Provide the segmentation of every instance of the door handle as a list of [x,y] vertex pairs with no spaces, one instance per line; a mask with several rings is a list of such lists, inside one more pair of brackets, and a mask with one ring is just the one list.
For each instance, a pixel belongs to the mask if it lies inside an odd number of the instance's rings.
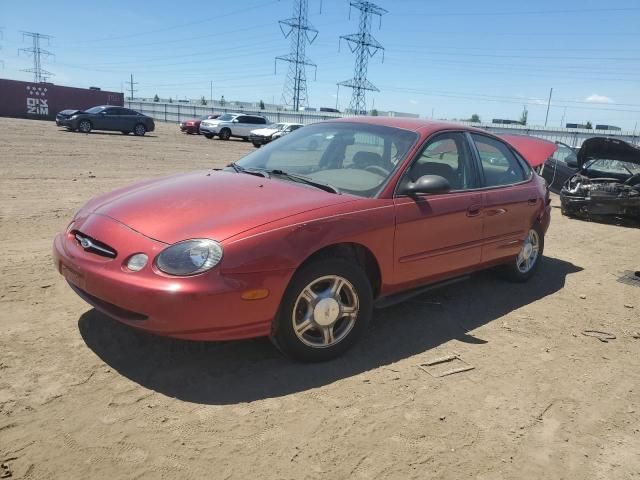
[[536,205],[538,201],[538,199],[536,198],[531,198],[533,199],[529,199],[527,203],[529,204],[527,205]]
[[481,205],[473,205],[469,207],[468,207],[466,216],[470,217],[474,217],[480,215],[481,209]]

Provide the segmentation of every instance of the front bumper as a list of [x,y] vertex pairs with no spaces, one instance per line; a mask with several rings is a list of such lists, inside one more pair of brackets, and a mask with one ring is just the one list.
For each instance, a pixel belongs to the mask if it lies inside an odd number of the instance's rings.
[[[220,267],[193,277],[172,277],[157,271],[153,265],[153,258],[168,245],[148,238],[109,218],[99,215],[89,215],[73,225],[70,230],[55,237],[53,248],[55,266],[74,290],[86,301],[98,310],[128,325],[160,335],[193,340],[227,340],[249,338],[268,335],[291,271],[225,275],[220,272]],[[84,234],[108,244],[117,251],[116,259],[106,258],[84,250],[75,239],[74,233],[76,229]],[[123,265],[130,255],[144,251],[149,257],[149,262],[140,272],[130,272]],[[244,291],[258,288],[270,290],[269,296],[261,300],[242,300],[241,295]]]
[[566,191],[562,191],[560,196],[562,213],[566,216],[583,218],[587,219],[596,217],[611,216],[626,217],[635,220],[640,221],[640,197],[599,197],[597,196],[589,197],[569,195]]
[[265,145],[266,144],[272,141],[272,140],[271,136],[254,135],[250,135],[249,137],[249,141],[255,144]]
[[199,132],[199,128],[194,125],[188,125],[181,123],[179,127],[182,132],[197,133]]
[[70,119],[66,118],[56,118],[56,122],[55,120],[57,126],[72,127],[72,122]]
[[216,135],[220,132],[218,131],[220,130],[218,126],[203,126],[201,123],[199,130],[201,134],[211,134]]

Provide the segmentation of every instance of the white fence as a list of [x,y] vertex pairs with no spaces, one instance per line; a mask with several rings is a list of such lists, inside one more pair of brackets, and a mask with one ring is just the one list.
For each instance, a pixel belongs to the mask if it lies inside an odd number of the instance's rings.
[[[208,106],[190,104],[135,101],[125,100],[125,106],[139,112],[150,116],[156,120],[168,122],[179,122],[183,120],[201,117],[213,113],[236,113],[257,114],[265,117],[271,122],[285,122],[300,123],[305,125],[342,116],[338,113],[322,112],[301,112],[266,110],[212,106]],[[636,145],[640,143],[640,135],[635,132],[600,130],[572,129],[549,127],[537,127],[517,125],[504,125],[464,122],[456,122],[487,130],[496,134],[518,134],[534,136],[552,141],[559,141],[578,148],[584,140],[596,136],[606,136],[620,139]]]
[[157,120],[169,122],[180,122],[184,120],[202,117],[209,114],[234,113],[257,114],[263,116],[273,123],[284,122],[307,124],[316,123],[323,120],[341,117],[340,113],[320,112],[310,112],[306,111],[300,112],[251,109],[232,107],[209,106],[188,104],[135,101],[125,100],[125,107],[129,108],[149,116]]

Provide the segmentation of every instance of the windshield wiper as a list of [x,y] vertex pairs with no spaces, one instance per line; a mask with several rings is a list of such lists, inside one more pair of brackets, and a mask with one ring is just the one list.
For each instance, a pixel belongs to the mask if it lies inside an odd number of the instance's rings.
[[332,185],[325,183],[317,182],[309,178],[304,176],[286,172],[282,170],[276,169],[265,171],[271,175],[282,176],[301,183],[307,184],[331,193],[339,194],[340,192],[338,188]]
[[235,162],[231,162],[226,166],[232,168],[237,173],[244,173],[262,177],[269,178],[269,174],[267,171],[258,169],[248,169],[239,165]]

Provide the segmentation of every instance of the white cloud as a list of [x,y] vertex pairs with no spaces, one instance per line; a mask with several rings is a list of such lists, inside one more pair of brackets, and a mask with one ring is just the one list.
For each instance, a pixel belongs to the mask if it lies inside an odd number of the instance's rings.
[[409,102],[410,103],[414,105],[417,105],[418,103],[418,101],[414,99],[410,99]]
[[585,98],[585,102],[591,103],[602,104],[613,103],[613,99],[609,97],[601,95],[595,93]]

